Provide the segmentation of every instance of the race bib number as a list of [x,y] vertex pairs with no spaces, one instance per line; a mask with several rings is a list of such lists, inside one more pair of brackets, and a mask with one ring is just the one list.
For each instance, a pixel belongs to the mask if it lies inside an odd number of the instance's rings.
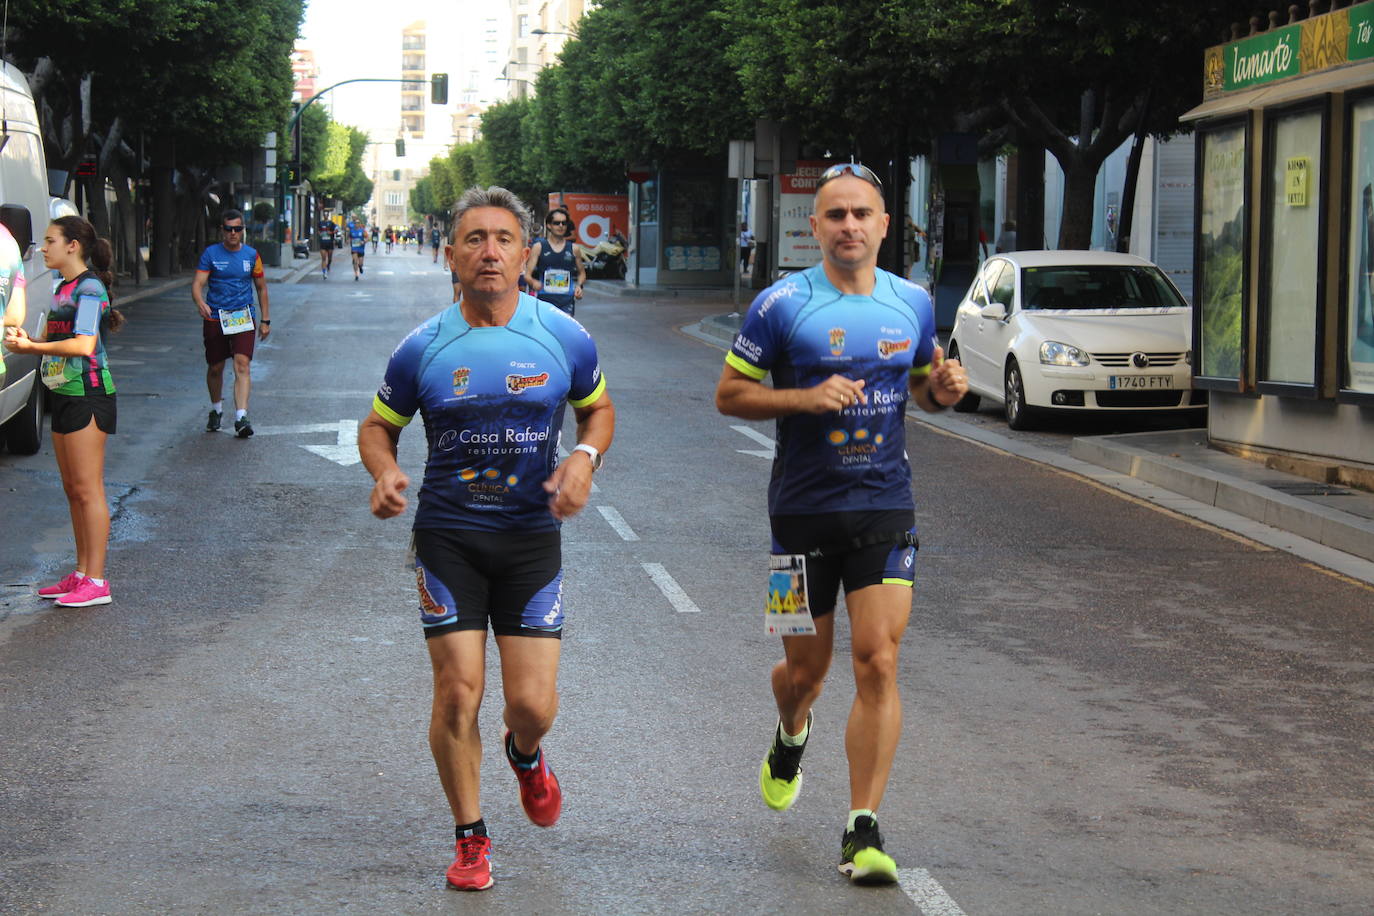
[[250,307],[231,311],[227,310],[220,310],[219,319],[223,333],[227,336],[254,330],[255,327]]
[[68,357],[44,356],[41,361],[40,368],[40,376],[44,384],[50,389],[58,389],[68,381],[67,373]]
[[570,271],[563,269],[547,269],[544,274],[544,289],[551,293],[568,293],[571,289],[571,276]]
[[809,607],[805,560],[805,555],[774,555],[769,557],[769,571],[768,594],[765,611],[765,632],[770,635],[786,636],[815,634],[816,628]]

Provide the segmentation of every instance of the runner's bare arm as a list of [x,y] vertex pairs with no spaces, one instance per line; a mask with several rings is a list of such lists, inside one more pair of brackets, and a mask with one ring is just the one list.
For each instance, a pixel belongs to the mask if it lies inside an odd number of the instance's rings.
[[403,491],[409,486],[409,478],[400,468],[396,459],[401,428],[385,420],[373,409],[359,427],[358,450],[364,465],[375,481],[370,497],[370,509],[377,518],[390,518],[403,513],[408,503]]

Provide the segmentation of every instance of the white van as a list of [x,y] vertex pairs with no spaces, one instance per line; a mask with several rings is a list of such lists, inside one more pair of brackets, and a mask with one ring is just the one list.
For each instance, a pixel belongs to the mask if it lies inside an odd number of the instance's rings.
[[[24,260],[27,283],[27,315],[23,327],[33,338],[41,337],[53,294],[52,272],[44,267],[40,248],[42,236],[52,218],[65,212],[73,212],[68,202],[49,195],[47,170],[33,97],[24,74],[7,61],[0,68],[0,184],[0,219],[15,237]],[[42,432],[43,386],[37,379],[38,356],[10,353],[1,346],[6,371],[0,383],[0,441],[14,454],[34,454],[40,449]]]

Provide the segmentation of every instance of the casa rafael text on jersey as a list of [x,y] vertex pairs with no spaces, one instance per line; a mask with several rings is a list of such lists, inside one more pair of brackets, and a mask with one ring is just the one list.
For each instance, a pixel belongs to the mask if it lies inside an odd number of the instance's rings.
[[558,463],[558,441],[567,403],[579,408],[595,402],[605,389],[593,340],[574,318],[551,306],[521,293],[514,315],[506,325],[480,328],[467,324],[458,303],[413,330],[393,354],[373,406],[382,419],[403,428],[418,410],[424,420],[429,453],[414,526],[418,528],[463,528],[494,531],[547,530],[560,527],[550,512],[543,484]]
[[757,381],[772,373],[775,388],[808,388],[835,374],[865,382],[866,403],[859,402],[836,413],[786,415],[777,420],[778,447],[769,488],[769,512],[775,515],[914,508],[903,431],[909,377],[929,375],[938,341],[930,298],[923,289],[879,268],[871,296],[844,295],[828,281],[821,264],[774,283],[754,300],[725,360],[732,368]]

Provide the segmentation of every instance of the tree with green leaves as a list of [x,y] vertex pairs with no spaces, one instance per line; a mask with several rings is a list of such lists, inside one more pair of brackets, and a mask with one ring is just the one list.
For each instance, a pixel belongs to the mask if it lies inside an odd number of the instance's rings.
[[978,132],[986,155],[1007,144],[1046,149],[1056,157],[1066,176],[1059,247],[1084,248],[1090,243],[1095,178],[1107,156],[1138,131],[1163,138],[1179,130],[1178,116],[1198,101],[1202,51],[1220,41],[1229,22],[1248,18],[1254,0],[1234,0],[1202,5],[1176,0],[1144,4],[1107,0],[960,0],[722,0],[733,41],[727,54],[741,74],[749,107],[758,114],[790,122],[811,142],[871,159],[901,158],[903,132],[916,149],[944,131]]

